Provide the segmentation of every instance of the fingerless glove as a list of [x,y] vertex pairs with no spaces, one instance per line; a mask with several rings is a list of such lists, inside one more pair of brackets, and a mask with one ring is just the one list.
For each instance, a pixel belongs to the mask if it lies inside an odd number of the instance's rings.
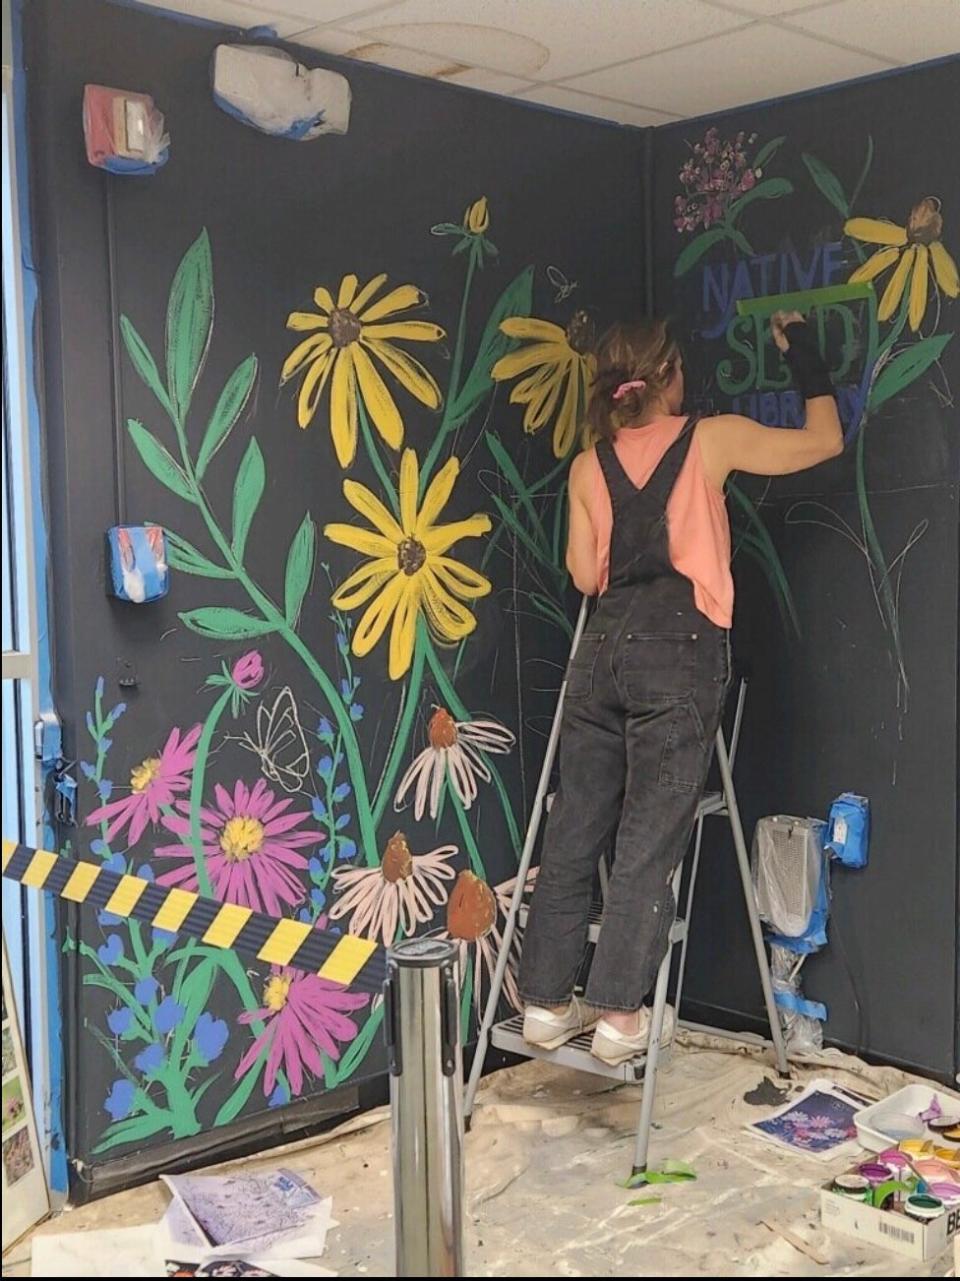
[[784,328],[784,334],[789,344],[787,351],[783,353],[783,358],[790,370],[797,389],[805,400],[821,396],[835,396],[827,365],[820,354],[814,333],[806,323],[795,321]]

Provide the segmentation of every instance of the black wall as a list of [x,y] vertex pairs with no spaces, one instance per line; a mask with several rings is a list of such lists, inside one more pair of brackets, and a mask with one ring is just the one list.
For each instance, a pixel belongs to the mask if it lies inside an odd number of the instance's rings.
[[[749,544],[757,529],[733,501],[738,592],[735,647],[752,675],[736,779],[748,829],[764,813],[824,815],[834,794],[847,789],[871,798],[873,825],[870,867],[864,872],[834,870],[830,946],[804,965],[804,992],[828,1006],[827,1038],[951,1079],[957,1061],[954,956],[958,913],[957,814],[958,390],[960,375],[957,302],[932,289],[917,333],[906,323],[890,350],[891,360],[941,353],[895,396],[868,412],[864,426],[852,400],[870,357],[866,304],[854,301],[828,314],[825,348],[838,377],[848,440],[845,456],[804,474],[768,481],[740,475],[734,482],[749,496],[772,539],[793,598],[797,623],[781,620],[777,596]],[[675,313],[688,336],[688,391],[705,409],[781,415],[750,394],[770,389],[783,372],[767,339],[765,384],[742,349],[759,350],[748,322],[724,315],[717,297],[740,269],[743,290],[762,295],[797,288],[797,267],[816,286],[845,282],[858,263],[855,240],[842,234],[846,213],[906,224],[912,207],[929,195],[941,201],[943,245],[960,255],[960,183],[948,129],[934,129],[919,137],[911,121],[940,118],[941,106],[960,93],[960,65],[956,59],[898,75],[657,130],[653,184],[657,308]],[[742,132],[749,157],[781,138],[759,181],[772,194],[753,199],[732,223],[747,245],[719,238],[689,271],[675,266],[696,234],[673,226],[679,170],[712,125],[724,141]],[[760,1011],[729,851],[720,841],[705,862],[715,880],[702,895],[692,937],[691,999],[737,1014]],[[748,384],[737,404],[720,374],[726,360],[734,381]],[[860,501],[864,493],[877,541],[864,537]],[[878,328],[881,342],[895,326],[899,310]],[[862,442],[863,485],[857,490],[858,442]],[[892,272],[888,271],[875,282],[879,301]],[[866,259],[878,246],[860,246]]]
[[[252,435],[261,443],[266,485],[247,543],[246,567],[272,598],[283,600],[284,558],[306,511],[317,524],[317,561],[298,634],[337,688],[347,673],[331,618],[330,587],[346,578],[363,557],[322,537],[326,521],[365,523],[345,502],[329,431],[329,392],[308,431],[296,425],[296,382],[278,391],[280,365],[301,336],[284,328],[289,311],[310,309],[316,284],[334,289],[347,272],[418,284],[430,303],[411,314],[442,324],[449,336],[440,344],[398,344],[422,359],[445,390],[450,376],[468,253],[453,255],[459,239],[430,234],[437,223],[459,224],[472,201],[488,197],[492,254],[477,271],[466,315],[464,374],[474,362],[489,315],[510,283],[530,267],[533,299],[512,309],[566,325],[579,307],[601,326],[641,298],[642,135],[356,65],[343,65],[354,92],[349,134],[301,144],[264,137],[217,110],[210,95],[208,60],[224,33],[88,0],[65,6],[40,1],[27,10],[28,76],[38,263],[42,280],[57,690],[69,756],[97,764],[85,720],[103,676],[103,711],[125,700],[106,761],[114,801],[129,794],[130,770],[163,747],[170,729],[205,721],[217,694],[204,681],[254,647],[268,669],[258,692],[266,709],[285,685],[297,699],[314,768],[292,808],[305,811],[325,780],[314,771],[330,749],[312,733],[330,710],[300,659],[276,636],[237,641],[200,638],[182,625],[181,611],[212,605],[252,608],[238,584],[175,572],[169,597],[139,608],[107,599],[103,566],[104,529],[118,522],[163,522],[208,555],[213,551],[201,517],[147,472],[124,425],[138,418],[169,449],[175,449],[172,427],[123,350],[118,318],[127,315],[163,369],[164,326],[170,280],[204,227],[211,246],[215,295],[213,336],[186,427],[194,452],[226,377],[253,351],[259,359],[259,386],[204,481],[211,508],[228,524],[234,478]],[[442,522],[489,511],[495,522],[491,536],[460,541],[450,553],[487,574],[494,590],[474,605],[478,628],[462,648],[436,648],[469,715],[496,719],[518,736],[518,749],[492,759],[503,777],[506,801],[488,784],[467,818],[489,884],[506,883],[516,867],[505,809],[522,832],[569,639],[536,602],[569,608],[562,565],[562,468],[532,501],[550,547],[536,558],[515,528],[502,529],[493,493],[526,529],[528,519],[486,442],[494,433],[529,484],[556,468],[550,429],[528,436],[504,386],[489,385],[475,412],[442,449],[461,458],[462,472]],[[72,944],[65,961],[71,1150],[97,1186],[163,1159],[166,1143],[211,1145],[210,1129],[237,1086],[233,1075],[252,1035],[240,1023],[236,983],[219,973],[204,1008],[230,1030],[217,1061],[189,1074],[189,1090],[211,1081],[202,1099],[172,1122],[140,1119],[143,1094],[165,1107],[166,1087],[135,1066],[146,1045],[112,1033],[109,1018],[135,983],[128,930],[85,913],[64,925]],[[80,104],[87,81],[149,92],[166,115],[172,159],[151,178],[110,178],[85,163]],[[400,773],[423,748],[432,705],[449,702],[429,668],[418,688],[389,679],[383,640],[366,659],[352,659],[363,715],[355,727],[371,791],[384,767],[399,710],[415,700]],[[121,832],[108,847],[85,821],[99,800],[81,765],[79,826],[63,835],[77,854],[169,871],[155,848],[177,840],[153,825],[128,852]],[[415,854],[454,844],[456,872],[471,866],[465,836],[447,796],[439,823],[386,809],[376,833],[380,853],[398,828]],[[233,723],[228,710],[216,730],[204,792],[209,806],[214,786],[259,778],[257,758],[231,740],[257,732],[255,699]],[[440,416],[396,390],[410,444],[422,459],[437,433]],[[334,1109],[356,1105],[349,1088],[384,1071],[378,1027],[370,1027],[371,1045],[334,1093]],[[269,1114],[260,1072],[239,1118],[244,1127],[288,1125],[297,1105]],[[176,944],[154,966],[159,996],[174,992]],[[331,1110],[319,1096],[334,1083],[307,1077],[308,1120]],[[381,483],[362,449],[349,475],[381,494]],[[344,800],[345,838],[361,846],[352,795]],[[559,301],[546,267],[557,266],[577,289]],[[245,956],[258,1000],[268,968]],[[176,1028],[153,1041],[170,1057]],[[125,956],[113,964],[112,935],[122,938]],[[383,450],[384,466],[395,478],[398,456]],[[425,928],[445,928],[443,906]],[[310,66],[326,63],[315,51],[302,51]],[[616,174],[617,200],[606,199],[610,176]]]
[[[128,795],[129,771],[163,747],[170,729],[205,721],[219,692],[204,682],[252,647],[262,653],[267,673],[235,723],[226,710],[214,734],[203,795],[259,778],[256,757],[236,742],[287,685],[300,708],[313,770],[292,808],[308,811],[326,746],[314,733],[329,714],[322,692],[283,636],[202,639],[178,615],[201,606],[251,607],[239,584],[174,572],[170,597],[140,609],[107,599],[103,565],[103,530],[118,522],[160,521],[210,554],[204,521],[147,472],[124,425],[135,417],[173,449],[172,429],[123,350],[118,319],[125,313],[162,366],[169,285],[185,253],[207,229],[216,299],[212,340],[186,428],[194,450],[225,379],[251,351],[259,357],[259,384],[204,483],[212,511],[227,522],[239,463],[255,434],[265,459],[266,483],[247,545],[245,568],[273,599],[281,599],[287,550],[307,510],[317,525],[317,561],[296,633],[336,687],[348,674],[331,619],[330,586],[343,580],[363,558],[321,536],[326,521],[361,521],[345,502],[329,435],[329,391],[308,431],[296,428],[295,385],[278,390],[279,369],[297,338],[284,328],[290,310],[310,310],[313,287],[388,271],[391,285],[414,281],[430,298],[422,315],[447,329],[446,342],[415,347],[443,389],[449,384],[468,253],[452,256],[458,238],[430,235],[486,195],[494,255],[476,275],[466,314],[465,370],[501,293],[531,265],[532,298],[520,279],[510,310],[566,325],[580,308],[598,325],[638,308],[649,293],[689,331],[689,383],[698,401],[729,409],[715,382],[725,338],[703,339],[701,268],[750,256],[732,240],[717,241],[688,275],[674,278],[674,260],[691,238],[671,225],[678,167],[707,126],[690,122],[648,136],[301,52],[304,61],[343,69],[355,94],[349,134],[303,145],[264,137],[228,118],[210,100],[208,58],[224,33],[90,0],[34,0],[27,10],[27,68],[44,362],[57,695],[70,756],[97,765],[85,721],[103,677],[103,710],[125,700],[101,774],[116,783],[107,803]],[[738,545],[738,648],[753,670],[738,776],[747,824],[765,812],[821,813],[842,788],[869,794],[875,818],[871,868],[835,874],[831,948],[805,966],[806,992],[830,1006],[827,1037],[946,1077],[956,1066],[957,414],[945,388],[959,377],[954,342],[939,361],[868,420],[864,462],[870,512],[889,565],[916,530],[920,537],[889,575],[898,605],[899,657],[861,552],[796,505],[812,498],[857,529],[856,438],[847,457],[804,477],[764,484],[742,480],[782,563],[797,620],[785,623],[764,569]],[[451,553],[490,577],[492,593],[471,604],[478,626],[459,651],[441,646],[419,685],[388,679],[385,641],[353,665],[363,712],[355,726],[363,774],[373,789],[387,759],[397,715],[414,698],[402,768],[423,748],[432,704],[449,702],[444,672],[469,716],[497,719],[520,739],[514,752],[495,758],[504,790],[482,783],[478,802],[460,821],[448,794],[438,823],[386,809],[376,829],[378,852],[399,827],[416,853],[455,844],[455,871],[470,868],[472,843],[491,886],[507,883],[515,866],[508,820],[523,828],[568,638],[550,612],[573,605],[562,575],[562,469],[530,499],[546,547],[487,437],[496,436],[528,486],[556,469],[549,428],[527,436],[507,385],[491,385],[441,456],[454,450],[464,467],[442,521],[490,512],[492,534],[459,542]],[[84,912],[64,921],[70,1153],[96,1187],[146,1171],[169,1155],[295,1125],[355,1105],[354,1085],[383,1073],[378,1031],[339,1080],[332,1059],[277,1113],[257,1065],[231,1119],[238,1064],[251,1045],[237,975],[206,973],[182,991],[198,960],[162,940],[154,967],[159,986],[137,1015],[154,1021],[160,997],[209,1014],[201,1040],[212,1057],[186,1072],[189,1106],[170,1106],[164,1081],[180,1025],[153,1036],[160,1068],[135,1064],[148,1045],[114,1017],[142,965],[127,929]],[[856,262],[839,213],[814,183],[801,153],[813,153],[852,192],[871,136],[874,154],[854,211],[901,222],[924,195],[942,199],[943,242],[958,255],[960,199],[947,129],[927,128],[958,89],[957,62],[739,113],[717,122],[720,132],[785,138],[765,173],[790,179],[791,193],[753,203],[737,224],[757,255],[838,242],[837,280]],[[689,993],[706,1018],[742,1025],[761,1013],[731,849],[712,838],[693,935]],[[151,179],[109,178],[86,165],[79,109],[86,82],[150,92],[166,115],[173,145],[169,165]],[[157,824],[129,852],[84,821],[100,802],[81,766],[79,826],[62,834],[76,854],[169,871],[155,847],[176,842]],[[441,419],[399,391],[408,442],[423,459]],[[924,334],[956,327],[956,304],[925,315]],[[362,448],[350,476],[381,493],[380,479]],[[259,1001],[268,969],[246,956],[251,992]],[[345,797],[345,840],[358,837],[356,796]],[[563,299],[545,273],[556,266],[578,287]],[[396,477],[397,455],[381,452],[386,474]],[[362,1030],[374,1011],[347,1012]],[[855,367],[864,337],[856,312]],[[427,929],[447,925],[442,905]]]

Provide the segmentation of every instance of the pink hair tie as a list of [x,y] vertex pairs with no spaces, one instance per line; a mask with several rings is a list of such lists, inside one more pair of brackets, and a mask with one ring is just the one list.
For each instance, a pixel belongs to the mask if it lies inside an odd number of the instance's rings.
[[639,379],[621,383],[616,389],[613,394],[613,401],[620,401],[632,390],[643,390],[647,384],[645,379]]

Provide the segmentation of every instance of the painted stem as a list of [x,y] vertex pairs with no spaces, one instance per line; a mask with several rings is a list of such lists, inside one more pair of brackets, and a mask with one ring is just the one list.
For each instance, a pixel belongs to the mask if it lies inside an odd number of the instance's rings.
[[213,890],[206,864],[201,832],[201,812],[206,768],[214,733],[224,712],[231,700],[233,690],[229,688],[220,695],[206,719],[197,748],[191,782],[190,799],[190,842],[193,852],[199,892],[205,897],[213,897]]
[[[426,642],[426,660],[437,683],[440,694],[447,706],[456,719],[465,721],[470,719],[470,714],[460,699],[440,661],[432,641],[428,638]],[[519,859],[521,844],[520,835],[506,788],[500,773],[491,760],[486,761],[492,780],[497,791],[515,855]]]
[[349,714],[329,677],[271,598],[254,583],[217,522],[196,477],[183,426],[175,415],[170,416],[177,435],[183,466],[200,512],[211,538],[230,569],[264,618],[301,660],[320,689],[329,705],[343,739],[354,793],[357,799],[358,819],[367,860],[376,859],[376,831],[372,822],[365,773],[355,732]]
[[476,257],[470,253],[459,315],[458,329],[443,415],[439,427],[429,450],[421,466],[419,481],[419,497],[422,501],[430,475],[436,463],[447,436],[460,423],[454,412],[459,391],[459,383],[465,347],[468,302],[476,269]]
[[404,696],[404,705],[386,764],[373,801],[372,814],[374,824],[378,831],[384,814],[388,806],[403,755],[407,749],[412,725],[418,710],[425,662],[424,652],[428,642],[422,617],[418,622],[418,633],[409,680]]

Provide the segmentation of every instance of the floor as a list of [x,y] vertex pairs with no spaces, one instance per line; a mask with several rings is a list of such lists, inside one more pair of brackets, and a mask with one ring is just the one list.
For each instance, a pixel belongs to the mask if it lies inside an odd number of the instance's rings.
[[[769,1058],[761,1049],[687,1034],[661,1076],[651,1165],[678,1158],[695,1166],[697,1181],[652,1189],[662,1200],[642,1205],[628,1204],[642,1194],[620,1186],[630,1168],[639,1089],[530,1062],[487,1079],[466,1145],[467,1211],[464,1224],[468,1276],[952,1276],[949,1254],[934,1264],[916,1264],[841,1236],[828,1236],[819,1226],[817,1190],[834,1168],[812,1158],[778,1150],[742,1129],[775,1101],[776,1084]],[[343,1276],[391,1276],[394,1269],[388,1114],[383,1111],[354,1119],[329,1136],[285,1149],[281,1163],[306,1175],[319,1191],[333,1193],[335,1221],[322,1264]],[[157,1221],[168,1197],[156,1183],[67,1213],[39,1230],[63,1232]],[[912,1079],[893,1069],[869,1067],[834,1050],[798,1068],[799,1082],[823,1075],[878,1098]],[[5,1261],[4,1276],[29,1276],[29,1242]],[[275,1150],[254,1164],[276,1165],[280,1154]]]

